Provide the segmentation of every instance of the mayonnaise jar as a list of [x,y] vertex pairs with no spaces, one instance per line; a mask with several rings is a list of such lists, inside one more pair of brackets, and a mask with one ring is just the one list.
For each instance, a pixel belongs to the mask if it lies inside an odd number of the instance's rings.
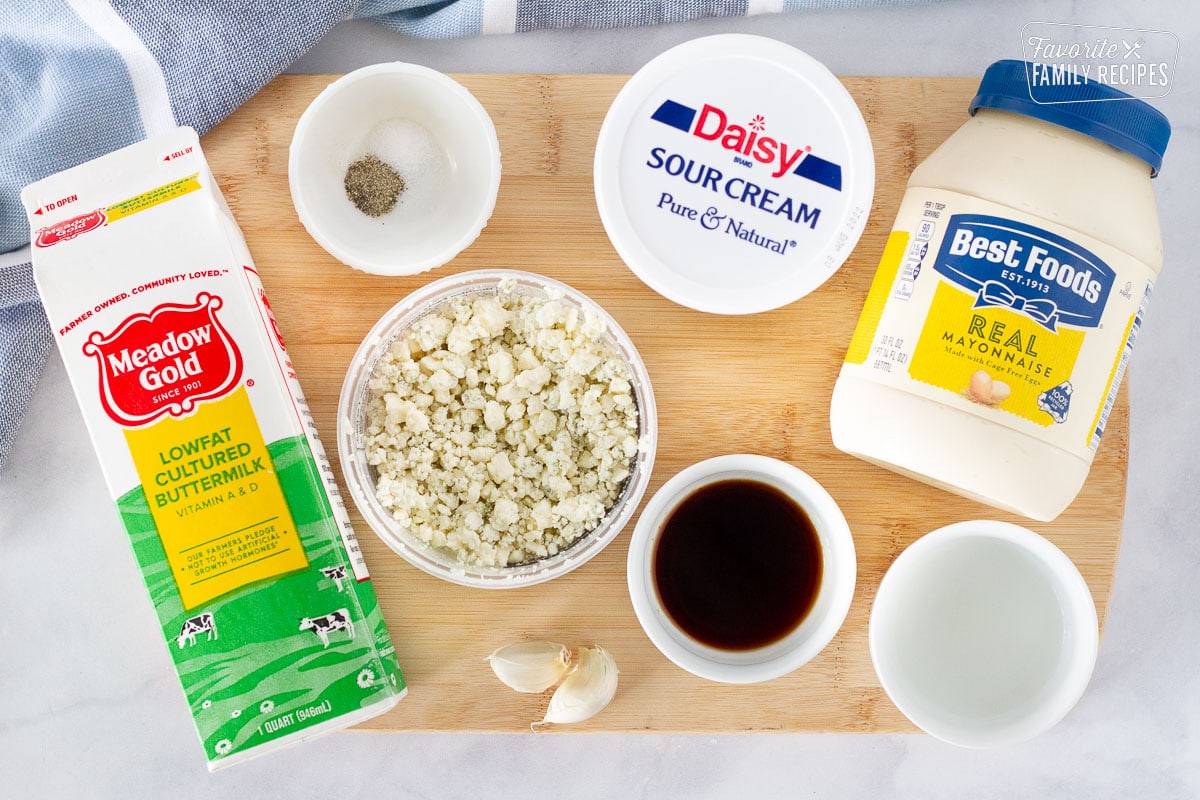
[[834,445],[848,453],[938,487],[1036,520],[1051,521],[1071,503],[1082,487],[1111,410],[1162,261],[1161,237],[1150,179],[1157,174],[1171,130],[1165,117],[1147,104],[1110,87],[1065,74],[1073,83],[1046,86],[1028,83],[1024,61],[1000,61],[988,68],[970,108],[972,118],[914,170],[841,370],[831,403],[831,429]]

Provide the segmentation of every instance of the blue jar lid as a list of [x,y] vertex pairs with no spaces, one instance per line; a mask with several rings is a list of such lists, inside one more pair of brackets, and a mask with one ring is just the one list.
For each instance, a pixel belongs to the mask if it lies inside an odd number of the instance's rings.
[[968,110],[973,116],[980,107],[1001,109],[1052,123],[1090,136],[1136,156],[1150,165],[1153,177],[1158,174],[1170,135],[1170,125],[1165,115],[1147,103],[1109,85],[1079,78],[1079,83],[1036,86],[1036,101],[1031,94],[1031,63],[1018,60],[1003,60],[990,65]]

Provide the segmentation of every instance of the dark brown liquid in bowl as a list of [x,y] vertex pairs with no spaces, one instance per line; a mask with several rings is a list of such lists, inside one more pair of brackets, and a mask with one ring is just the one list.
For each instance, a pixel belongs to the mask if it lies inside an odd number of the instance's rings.
[[684,498],[664,521],[653,556],[652,573],[661,603],[676,625],[695,640],[714,648],[736,651],[759,649],[780,640],[797,628],[813,607],[821,585],[823,558],[819,537],[808,515],[793,499],[769,484],[740,478],[707,484]]

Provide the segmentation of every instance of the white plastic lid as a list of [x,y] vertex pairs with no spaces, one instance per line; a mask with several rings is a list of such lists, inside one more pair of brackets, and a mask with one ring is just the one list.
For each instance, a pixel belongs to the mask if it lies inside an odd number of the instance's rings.
[[617,96],[600,130],[593,177],[601,219],[617,252],[640,279],[668,299],[697,310],[729,314],[757,313],[789,304],[822,285],[845,261],[865,227],[874,192],[873,148],[860,110],[837,78],[815,59],[781,41],[750,35],[718,35],[689,41],[660,55],[635,74]]

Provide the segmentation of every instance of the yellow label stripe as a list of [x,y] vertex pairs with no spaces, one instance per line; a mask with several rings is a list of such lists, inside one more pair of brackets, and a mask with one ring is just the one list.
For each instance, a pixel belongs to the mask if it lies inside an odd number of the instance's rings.
[[308,559],[244,385],[221,399],[202,402],[192,414],[181,418],[166,417],[146,427],[125,430],[125,437],[185,609],[192,609],[222,595],[258,581],[308,568]]
[[[1117,377],[1123,357],[1127,348],[1123,346],[1115,359],[1107,381],[1101,402],[1098,407],[1091,426],[1087,432],[1087,439],[1089,445],[1107,404],[1107,399],[1111,396],[1114,383]],[[1136,320],[1136,313],[1130,317],[1124,332],[1123,342],[1128,342],[1134,324]]]
[[1003,399],[986,406],[1016,415],[1044,428],[1054,425],[1054,418],[1038,405],[1042,393],[1066,381],[1073,371],[1086,336],[1082,330],[1062,327],[1055,334],[1026,315],[1005,307],[975,307],[976,295],[943,280],[938,282],[908,368],[909,376],[914,380],[950,391],[971,402],[980,403],[970,392],[971,381],[978,372],[985,372],[991,381],[1003,383],[1007,390]]
[[885,308],[889,295],[897,277],[909,239],[909,234],[904,231],[893,231],[890,235],[865,301],[845,359],[847,363],[862,364],[866,361]]
[[198,172],[169,183],[109,206],[104,210],[108,224],[187,194],[201,188],[198,178]]

